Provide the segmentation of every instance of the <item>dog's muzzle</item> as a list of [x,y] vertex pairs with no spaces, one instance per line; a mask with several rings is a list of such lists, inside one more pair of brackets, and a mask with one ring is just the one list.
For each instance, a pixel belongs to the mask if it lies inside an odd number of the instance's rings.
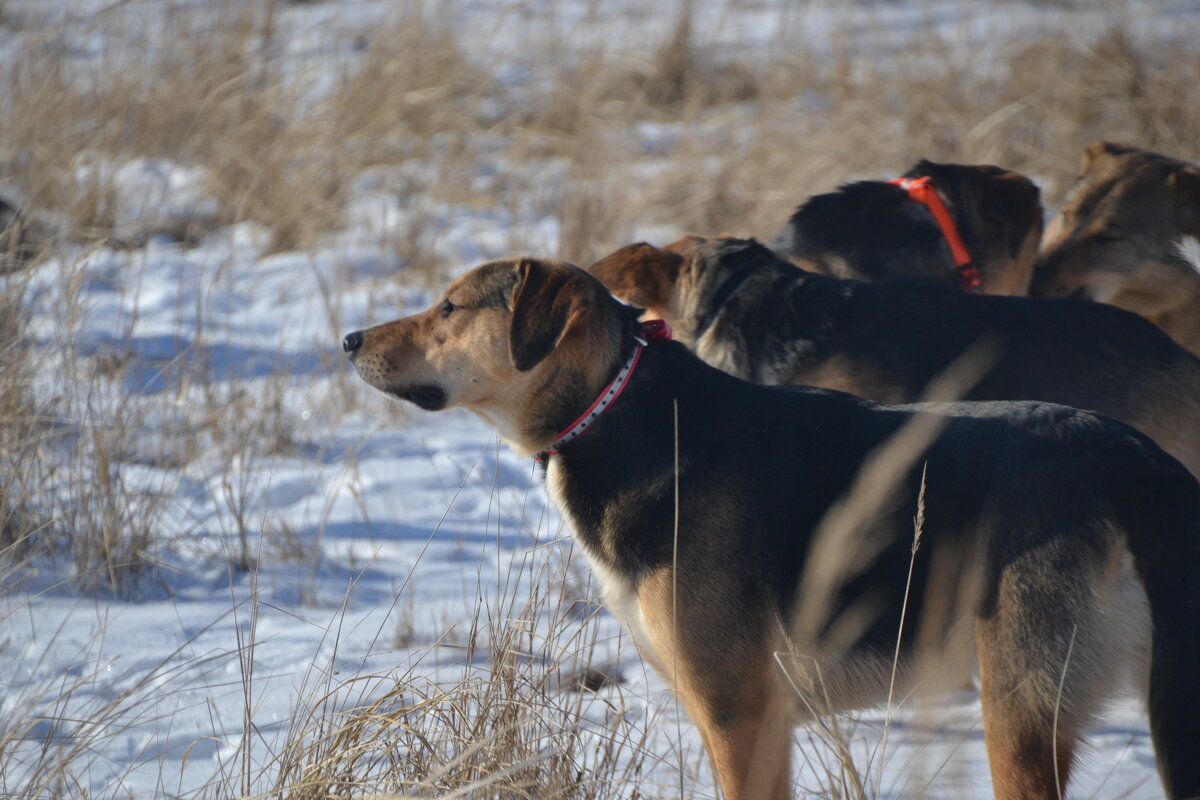
[[342,343],[343,349],[351,361],[362,379],[375,388],[399,399],[410,402],[425,410],[436,411],[446,407],[449,398],[446,389],[435,384],[423,383],[411,384],[390,382],[387,368],[391,369],[386,359],[370,354],[363,356],[361,351],[364,345],[364,331],[354,331],[344,337]]

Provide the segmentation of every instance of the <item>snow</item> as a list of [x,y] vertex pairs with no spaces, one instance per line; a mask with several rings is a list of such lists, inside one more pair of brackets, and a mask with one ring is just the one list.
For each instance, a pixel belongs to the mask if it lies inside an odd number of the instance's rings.
[[[598,595],[532,464],[510,452],[482,422],[465,413],[422,414],[375,393],[355,378],[339,352],[343,333],[417,310],[433,299],[431,291],[386,244],[387,234],[416,217],[426,222],[434,252],[452,274],[512,250],[514,228],[528,250],[555,255],[558,220],[514,203],[512,212],[458,206],[405,192],[421,166],[370,169],[352,181],[346,225],[309,251],[265,254],[267,235],[251,223],[216,228],[191,249],[157,234],[131,248],[79,247],[37,267],[28,284],[32,334],[39,348],[35,395],[55,416],[60,461],[90,465],[101,455],[93,431],[129,430],[105,455],[126,486],[138,488],[152,527],[155,568],[121,592],[78,586],[69,562],[44,560],[7,580],[0,600],[0,715],[18,741],[0,744],[0,789],[21,785],[58,754],[81,747],[67,795],[204,797],[239,787],[246,757],[254,793],[272,787],[271,764],[294,724],[322,695],[356,676],[376,676],[361,689],[367,697],[400,679],[448,685],[487,668],[489,642],[469,643],[478,619],[518,611],[538,580],[571,581],[587,609],[577,622],[595,642],[594,662],[624,675],[623,684],[576,696],[595,742],[615,729],[613,708],[650,754],[639,778],[643,796],[678,796],[681,779],[692,797],[716,796],[696,732],[680,714],[665,683],[643,665],[617,621],[594,608]],[[849,31],[850,47],[903,48],[919,35],[959,37],[968,49],[984,34],[1015,41],[1037,26],[1097,27],[1101,16],[1070,4],[1044,12],[1018,2],[983,4],[957,0],[939,3],[698,4],[697,27],[704,39],[722,47],[768,46],[783,30],[803,30],[816,47],[834,46],[832,30]],[[852,747],[885,797],[987,797],[991,794],[976,694],[964,691],[935,704],[901,708],[891,726],[885,755],[877,751],[885,711],[875,708],[852,717]],[[672,23],[672,11],[627,1],[619,14],[595,4],[471,2],[446,3],[442,11],[471,42],[476,59],[502,64],[505,80],[519,87],[532,68],[514,40],[539,40],[565,28],[579,33],[578,51],[621,37],[631,51],[650,52]],[[1146,722],[1136,698],[1119,702],[1092,731],[1071,788],[1075,797],[1161,797]],[[80,170],[109,170],[120,190],[116,225],[131,234],[216,209],[196,168],[149,157],[79,165]],[[310,70],[348,57],[346,44],[394,11],[391,3],[362,1],[297,4],[280,13],[290,65]],[[104,41],[127,15],[153,15],[154,5],[8,0],[2,12],[33,27],[68,18],[115,17],[72,51],[83,66],[111,49]],[[1195,4],[1159,3],[1133,21],[1138,36],[1177,36],[1200,15]],[[797,786],[816,790],[827,782],[828,745],[797,730]],[[636,132],[647,154],[669,151],[681,133],[667,124],[643,123]],[[560,164],[546,162],[538,179],[551,191],[568,178]],[[643,235],[661,242],[681,232],[647,228]],[[65,466],[62,481],[44,491],[72,496]],[[14,53],[12,35],[1,34],[0,58]],[[476,176],[482,189],[490,186],[487,167]]]

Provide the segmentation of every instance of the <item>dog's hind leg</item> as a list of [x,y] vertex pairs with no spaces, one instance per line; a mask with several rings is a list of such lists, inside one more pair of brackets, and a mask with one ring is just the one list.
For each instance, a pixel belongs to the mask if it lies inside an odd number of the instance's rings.
[[[777,697],[772,703],[769,694],[756,692],[759,697],[745,697],[746,703],[733,718],[723,718],[697,710],[692,712],[697,724],[707,733],[704,737],[727,800],[785,800],[790,797],[789,751],[791,743],[790,726],[785,701]],[[688,707],[696,709],[698,697],[690,701],[685,697]]]
[[1003,682],[985,674],[981,677],[981,695],[985,712],[985,736],[995,795],[999,800],[1050,800],[1063,797],[1062,790],[1069,774],[1078,731],[1058,729],[1056,736],[1052,714],[1048,715],[1045,708],[1031,704],[1018,706],[1020,692],[1007,685],[1002,688],[996,685]]
[[1055,673],[1045,668],[1053,663],[1062,671],[1070,645],[1052,648],[1052,653],[1040,648],[1037,654],[1029,653],[1013,634],[1011,620],[1000,618],[977,622],[976,644],[980,665],[980,691],[984,722],[985,741],[990,763],[995,795],[999,800],[1049,800],[1062,797],[1072,762],[1075,746],[1080,731],[1073,714],[1057,715]]
[[[791,697],[783,688],[773,660],[767,620],[747,618],[767,614],[766,604],[740,605],[745,615],[735,618],[720,585],[706,584],[701,597],[695,585],[673,585],[671,569],[664,569],[642,580],[637,591],[642,626],[655,651],[655,661],[672,682],[692,721],[697,725],[709,754],[726,800],[785,800],[790,797]],[[679,614],[673,612],[676,590],[679,597]]]
[[1089,548],[1074,538],[1050,544],[1014,557],[997,576],[975,625],[985,737],[996,797],[1002,800],[1063,798],[1078,741],[1103,706],[1144,656],[1149,621],[1145,598],[1133,573],[1128,552],[1107,530],[1091,538]]

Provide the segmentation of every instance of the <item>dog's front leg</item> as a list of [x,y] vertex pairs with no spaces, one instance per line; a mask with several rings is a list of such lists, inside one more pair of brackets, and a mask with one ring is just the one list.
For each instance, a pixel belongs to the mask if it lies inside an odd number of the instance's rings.
[[638,600],[644,630],[656,654],[652,662],[671,680],[679,697],[705,743],[726,800],[786,800],[790,795],[790,734],[792,698],[783,686],[772,656],[772,643],[766,603],[733,602],[719,583],[706,582],[698,589],[695,582],[675,581],[672,568],[663,568],[639,583]]

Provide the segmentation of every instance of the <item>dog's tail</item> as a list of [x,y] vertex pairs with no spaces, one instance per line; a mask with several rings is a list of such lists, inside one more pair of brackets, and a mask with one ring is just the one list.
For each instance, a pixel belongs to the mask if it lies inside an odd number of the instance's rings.
[[1153,631],[1147,707],[1160,775],[1169,798],[1200,798],[1200,485],[1181,465],[1166,472],[1158,470],[1126,487],[1142,495],[1126,517],[1130,548],[1149,602]]

